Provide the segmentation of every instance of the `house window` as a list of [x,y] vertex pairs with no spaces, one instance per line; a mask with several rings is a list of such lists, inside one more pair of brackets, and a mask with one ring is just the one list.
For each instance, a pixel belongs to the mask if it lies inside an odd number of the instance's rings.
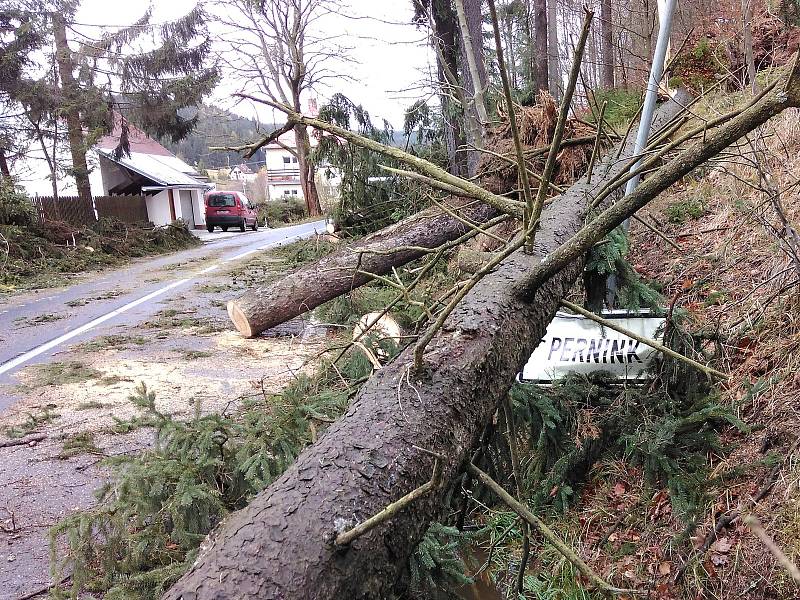
[[290,191],[288,189],[283,191],[283,195],[288,195],[286,196],[290,195]]
[[283,163],[286,164],[290,164],[291,160],[291,157],[287,156],[284,156],[283,159]]
[[298,163],[298,158],[296,157],[292,157],[292,162],[294,163]]
[[291,190],[291,194],[294,195],[298,195],[298,191],[296,190]]

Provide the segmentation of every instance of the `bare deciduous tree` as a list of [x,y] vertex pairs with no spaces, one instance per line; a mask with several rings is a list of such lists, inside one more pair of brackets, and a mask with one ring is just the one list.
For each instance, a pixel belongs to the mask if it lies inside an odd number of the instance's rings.
[[[231,78],[240,82],[242,92],[257,93],[299,111],[304,110],[300,100],[330,77],[343,77],[330,68],[333,64],[342,61],[347,50],[329,36],[323,38],[316,33],[316,22],[341,9],[340,3],[335,4],[327,0],[272,0],[268,3],[251,0],[234,0],[217,3],[215,13],[217,20],[226,28],[221,40],[220,59],[227,69]],[[311,145],[307,127],[300,125],[293,128],[296,144],[294,148],[285,147],[297,157],[303,194],[309,215],[321,215],[321,207],[315,181],[315,168],[310,159]]]

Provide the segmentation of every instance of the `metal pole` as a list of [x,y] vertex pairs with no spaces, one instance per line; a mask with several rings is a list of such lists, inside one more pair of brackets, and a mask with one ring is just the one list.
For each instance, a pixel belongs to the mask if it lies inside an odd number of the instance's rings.
[[[646,93],[634,148],[634,155],[640,154],[646,146],[649,137],[657,99],[659,83],[663,75],[666,55],[669,45],[672,24],[677,0],[659,0],[659,32],[650,71]],[[613,306],[616,294],[617,284],[616,274],[612,274],[607,278],[606,291],[606,301],[609,306]],[[633,192],[639,181],[641,175],[636,175],[627,182],[625,196]],[[629,227],[629,218],[622,223],[623,231],[627,234]],[[637,170],[643,159],[641,158],[632,166],[631,171]]]
[[[665,3],[663,12],[660,16],[659,33],[652,63],[640,122],[634,149],[634,154],[639,154],[646,147],[652,124],[653,115],[656,105],[659,83],[663,75],[666,54],[669,44],[672,23],[675,10],[678,0],[661,0]],[[637,175],[627,182],[625,196],[629,195],[635,189],[641,176]],[[640,165],[643,159],[639,159],[631,170],[636,170]],[[627,231],[629,221],[625,220],[625,230]]]

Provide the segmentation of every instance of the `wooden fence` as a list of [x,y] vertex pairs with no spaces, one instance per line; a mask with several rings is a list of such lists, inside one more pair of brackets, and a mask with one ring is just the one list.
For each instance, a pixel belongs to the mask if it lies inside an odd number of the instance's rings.
[[127,223],[145,222],[149,221],[147,211],[145,196],[132,196],[103,196],[94,198],[95,208],[99,218],[108,217],[113,217]]
[[148,220],[145,196],[132,195],[130,196],[101,196],[85,201],[76,196],[60,196],[56,199],[51,196],[39,196],[31,199],[36,210],[40,222],[51,221],[64,221],[76,226],[90,226],[96,223],[98,218],[112,217],[128,223],[147,222]]

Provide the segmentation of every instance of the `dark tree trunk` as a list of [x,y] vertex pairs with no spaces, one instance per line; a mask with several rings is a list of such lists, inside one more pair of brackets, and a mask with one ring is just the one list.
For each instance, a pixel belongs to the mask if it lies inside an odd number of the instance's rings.
[[549,87],[548,48],[548,29],[547,0],[534,0],[535,38],[536,70],[536,89],[540,91],[547,91]]
[[458,36],[458,21],[450,0],[431,0],[432,28],[438,40],[441,56],[437,52],[438,78],[442,89],[441,100],[445,126],[445,137],[448,153],[448,169],[451,173],[461,176],[468,176],[467,153],[462,151],[465,146],[464,116],[462,110],[453,99],[456,95],[452,85],[459,83],[449,81],[446,72],[458,78],[458,57],[459,53]]
[[[435,248],[466,233],[467,229],[464,224],[438,209],[430,209],[394,225],[381,230],[334,254],[266,286],[249,291],[243,297],[228,304],[228,312],[239,331],[248,338],[254,336],[369,282],[372,278],[357,274],[357,270],[383,275],[390,273],[392,269],[423,256],[423,251],[409,250],[387,254],[365,252],[371,250],[385,251],[402,246],[417,246],[427,248]],[[463,216],[477,223],[484,223],[498,214],[495,210],[485,205],[474,205],[461,212]],[[324,277],[319,277],[320,272],[325,273]]]
[[10,173],[6,157],[6,148],[0,148],[0,176],[10,178]]
[[[484,279],[465,298],[427,348],[424,373],[412,373],[413,356],[411,347],[367,381],[347,412],[272,485],[254,499],[248,507],[231,516],[214,534],[194,565],[165,596],[168,600],[185,599],[271,598],[285,600],[382,599],[406,592],[408,559],[432,520],[443,518],[447,509],[442,502],[443,491],[454,484],[480,435],[520,369],[542,337],[560,302],[582,270],[582,260],[577,259],[536,289],[533,302],[519,302],[521,284],[546,253],[550,253],[583,226],[587,198],[625,165],[614,153],[596,169],[591,186],[582,180],[544,210],[534,254],[515,253]],[[414,502],[388,522],[359,537],[345,550],[332,545],[336,536],[430,479],[433,459],[414,446],[438,452],[446,457],[442,488]],[[679,111],[677,103],[660,112],[660,120]]]
[[601,43],[602,47],[601,56],[602,63],[601,72],[601,86],[605,89],[610,89],[614,88],[614,64],[615,54],[613,44],[613,33],[612,10],[611,0],[601,0],[601,13],[600,17],[601,31]]
[[86,154],[86,146],[80,114],[80,97],[81,91],[74,77],[74,65],[72,59],[72,54],[67,42],[65,21],[61,13],[55,12],[53,16],[54,39],[56,48],[56,59],[65,103],[63,107],[67,128],[72,164],[72,173],[75,179],[78,195],[82,200],[91,202],[92,196]]

